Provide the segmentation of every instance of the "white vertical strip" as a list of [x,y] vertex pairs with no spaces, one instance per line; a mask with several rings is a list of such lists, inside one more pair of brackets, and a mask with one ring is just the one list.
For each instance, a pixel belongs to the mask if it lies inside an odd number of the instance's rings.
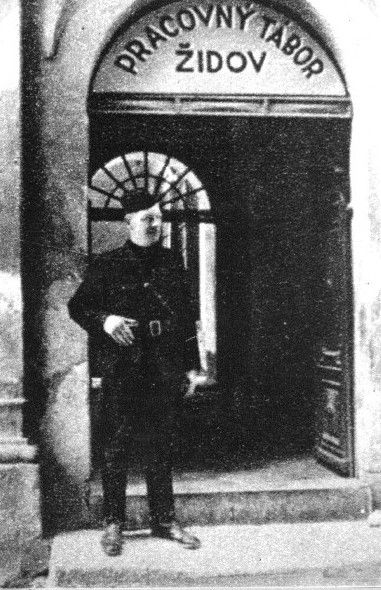
[[171,234],[172,224],[169,222],[165,222],[163,223],[162,236],[162,243],[163,247],[167,248],[171,248]]
[[181,238],[182,253],[184,265],[185,269],[188,269],[188,239],[187,224],[184,222],[182,222],[179,227]]
[[210,377],[214,377],[215,367],[215,362],[212,366],[208,366],[208,358],[216,356],[216,258],[215,254],[216,248],[216,229],[214,224],[208,223],[200,223],[199,240],[200,296],[200,310],[202,351],[200,351],[201,361],[203,369],[210,373]]

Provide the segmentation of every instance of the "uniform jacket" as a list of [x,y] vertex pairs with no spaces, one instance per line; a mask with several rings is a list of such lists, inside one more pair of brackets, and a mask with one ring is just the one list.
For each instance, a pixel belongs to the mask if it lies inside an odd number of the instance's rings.
[[[148,248],[140,248],[128,241],[123,247],[98,255],[90,266],[82,283],[68,304],[70,316],[90,335],[90,350],[94,351],[92,374],[99,376],[108,376],[121,372],[127,372],[141,361],[145,341],[149,340],[151,353],[155,356],[154,361],[163,378],[178,378],[184,374],[186,370],[199,367],[199,362],[195,323],[197,315],[190,299],[189,286],[181,258],[172,251],[158,245]],[[111,314],[125,316],[139,321],[139,328],[133,330],[137,339],[132,346],[120,346],[104,331],[103,326],[106,317]],[[151,320],[161,320],[162,335],[152,339],[149,328]]]

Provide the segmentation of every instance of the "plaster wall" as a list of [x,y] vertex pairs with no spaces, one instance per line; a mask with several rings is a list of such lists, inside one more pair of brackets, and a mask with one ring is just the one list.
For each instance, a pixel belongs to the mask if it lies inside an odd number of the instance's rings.
[[38,465],[34,463],[34,449],[28,445],[22,434],[23,343],[22,326],[22,300],[20,270],[20,157],[21,153],[20,134],[20,9],[18,0],[2,0],[0,7],[0,586],[20,571],[23,551],[41,534],[39,496]]
[[[86,263],[87,241],[86,193],[88,150],[88,124],[86,102],[90,77],[104,43],[124,20],[148,1],[131,2],[108,0],[96,5],[91,0],[79,0],[60,4],[33,0],[24,7],[24,54],[29,70],[25,72],[24,97],[29,115],[24,137],[26,160],[24,187],[26,212],[39,211],[33,222],[25,214],[24,227],[28,245],[25,255],[24,282],[29,283],[34,275],[39,289],[26,296],[26,330],[34,344],[28,351],[26,369],[28,398],[34,400],[39,387],[46,395],[42,405],[41,442],[45,512],[48,526],[68,527],[86,519],[86,485],[90,467],[86,336],[67,316],[66,303],[80,281]],[[378,131],[380,119],[375,85],[377,27],[371,3],[349,0],[345,4],[324,0],[293,0],[284,4],[296,11],[316,29],[334,51],[346,78],[354,104],[353,139],[351,153],[351,174],[353,217],[353,263],[355,306],[355,361],[356,451],[357,470],[360,477],[381,472],[381,277],[375,270],[381,266],[381,187],[376,165],[381,141]],[[28,110],[31,100],[35,108]]]
[[[19,396],[21,392],[22,368],[22,341],[20,259],[20,227],[19,218],[20,196],[20,170],[19,79],[20,72],[18,58],[18,5],[12,0],[7,0],[0,6],[0,64],[2,72],[0,79],[0,239],[1,256],[0,261],[0,397]],[[17,58],[8,61],[5,56],[8,48]]]

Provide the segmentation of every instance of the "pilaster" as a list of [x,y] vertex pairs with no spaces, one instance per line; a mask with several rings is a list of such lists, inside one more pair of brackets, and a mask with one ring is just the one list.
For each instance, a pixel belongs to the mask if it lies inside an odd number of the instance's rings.
[[39,489],[38,466],[36,462],[36,450],[23,435],[23,410],[24,404],[23,391],[22,299],[20,263],[20,121],[20,0],[2,0],[0,10],[0,214],[0,586],[8,583],[9,579],[19,574],[24,553],[41,532],[39,501]]
[[37,457],[35,450],[22,435],[22,414],[24,402],[22,394],[22,372],[23,368],[22,355],[22,301],[20,271],[20,116],[20,9],[18,0],[5,0],[0,11],[1,40],[0,67],[2,74],[0,84],[0,168],[1,172],[0,195],[1,216],[0,221],[0,398],[0,463],[32,461]]

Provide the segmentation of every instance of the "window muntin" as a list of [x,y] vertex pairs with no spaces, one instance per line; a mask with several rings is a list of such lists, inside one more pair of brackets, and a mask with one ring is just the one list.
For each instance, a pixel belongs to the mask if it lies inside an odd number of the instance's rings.
[[181,200],[184,204],[184,209],[197,210],[210,210],[210,203],[206,192],[201,182],[192,170],[175,158],[155,152],[139,151],[121,155],[111,160],[98,169],[91,178],[90,189],[90,201],[93,208],[105,209],[114,208],[122,210],[121,199],[125,192],[136,189],[146,189],[151,194],[156,195],[158,200],[162,202],[164,211],[170,210],[172,204]]

